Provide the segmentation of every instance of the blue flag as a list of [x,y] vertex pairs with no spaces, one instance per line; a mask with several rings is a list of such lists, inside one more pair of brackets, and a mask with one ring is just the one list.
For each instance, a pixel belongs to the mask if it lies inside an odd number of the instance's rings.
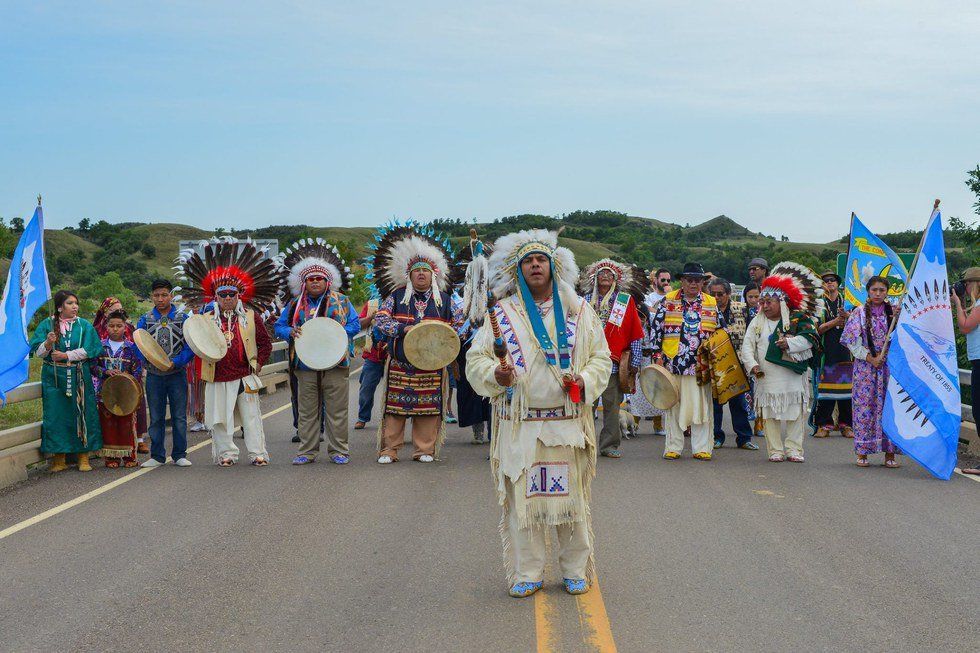
[[933,213],[925,231],[896,327],[890,338],[887,359],[889,375],[882,421],[884,433],[904,452],[938,478],[947,480],[951,477],[956,461],[958,440],[961,424],[961,401],[956,348],[950,299],[941,217],[938,210]]
[[866,283],[872,276],[881,276],[889,281],[888,298],[894,305],[900,300],[905,290],[908,275],[905,266],[897,254],[863,224],[857,216],[852,213],[850,240],[847,260],[844,273],[844,284],[842,291],[846,310],[850,310],[865,303],[867,299]]
[[26,381],[28,377],[28,358],[29,350],[27,328],[35,312],[51,298],[50,290],[44,257],[42,208],[38,207],[25,228],[12,258],[0,307],[0,400],[6,402],[6,394]]

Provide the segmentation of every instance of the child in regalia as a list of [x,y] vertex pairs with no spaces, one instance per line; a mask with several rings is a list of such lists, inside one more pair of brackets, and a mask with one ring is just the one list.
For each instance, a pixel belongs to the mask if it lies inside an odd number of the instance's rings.
[[94,362],[92,371],[98,404],[98,411],[103,437],[102,455],[108,468],[119,468],[122,460],[122,466],[128,468],[136,466],[137,441],[136,412],[126,416],[118,416],[109,411],[103,402],[102,396],[103,382],[110,377],[128,372],[138,383],[142,376],[142,363],[136,352],[135,344],[127,338],[127,314],[122,310],[115,310],[108,315],[106,323],[107,337],[102,340],[103,352]]

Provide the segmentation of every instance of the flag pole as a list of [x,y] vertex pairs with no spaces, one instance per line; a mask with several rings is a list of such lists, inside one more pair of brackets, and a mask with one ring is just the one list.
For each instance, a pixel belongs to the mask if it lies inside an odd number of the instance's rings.
[[[909,269],[907,279],[911,280],[913,272],[916,267],[926,238],[928,233],[932,218],[935,214],[940,204],[940,199],[935,199],[933,209],[930,215],[930,221],[927,225],[920,240],[920,244],[917,250],[911,266]],[[886,355],[889,348],[891,336],[897,324],[898,315],[897,313],[892,316],[886,338],[885,346],[882,353]],[[899,304],[900,311],[910,289],[907,282],[905,291]]]

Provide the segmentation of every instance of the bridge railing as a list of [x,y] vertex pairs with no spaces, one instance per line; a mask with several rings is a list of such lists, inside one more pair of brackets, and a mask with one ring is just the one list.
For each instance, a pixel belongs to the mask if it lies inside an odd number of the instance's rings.
[[[28,468],[46,460],[40,451],[42,422],[37,421],[0,430],[0,489],[27,478]],[[273,345],[273,353],[269,363],[263,367],[261,375],[266,392],[275,392],[280,385],[285,385],[288,381],[288,362],[286,358],[287,342],[277,340]],[[22,384],[7,394],[7,405],[41,399],[41,383],[37,381]],[[362,330],[354,339],[356,349],[362,348],[367,332]]]

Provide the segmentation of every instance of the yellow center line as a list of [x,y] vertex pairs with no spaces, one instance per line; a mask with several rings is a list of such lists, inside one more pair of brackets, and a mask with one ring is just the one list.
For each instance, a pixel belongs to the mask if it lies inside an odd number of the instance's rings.
[[[0,531],[0,540],[70,509],[91,499],[107,492],[121,485],[159,468],[141,468],[124,476],[68,501]],[[200,449],[210,444],[212,440],[209,438],[189,448],[186,452],[190,453]],[[263,420],[291,407],[291,404],[286,404],[262,416]]]
[[612,633],[611,627],[597,577],[587,593],[576,596],[580,622],[583,628],[583,639],[587,645],[602,653],[615,653],[617,649]]
[[[556,607],[554,599],[547,594],[544,587],[534,594],[535,618],[537,653],[553,653],[558,650],[557,639],[554,624],[556,616]],[[550,571],[552,566],[550,553],[551,549],[550,538],[550,532],[546,532],[545,538],[546,546],[546,560],[543,578],[547,579],[551,576]]]

